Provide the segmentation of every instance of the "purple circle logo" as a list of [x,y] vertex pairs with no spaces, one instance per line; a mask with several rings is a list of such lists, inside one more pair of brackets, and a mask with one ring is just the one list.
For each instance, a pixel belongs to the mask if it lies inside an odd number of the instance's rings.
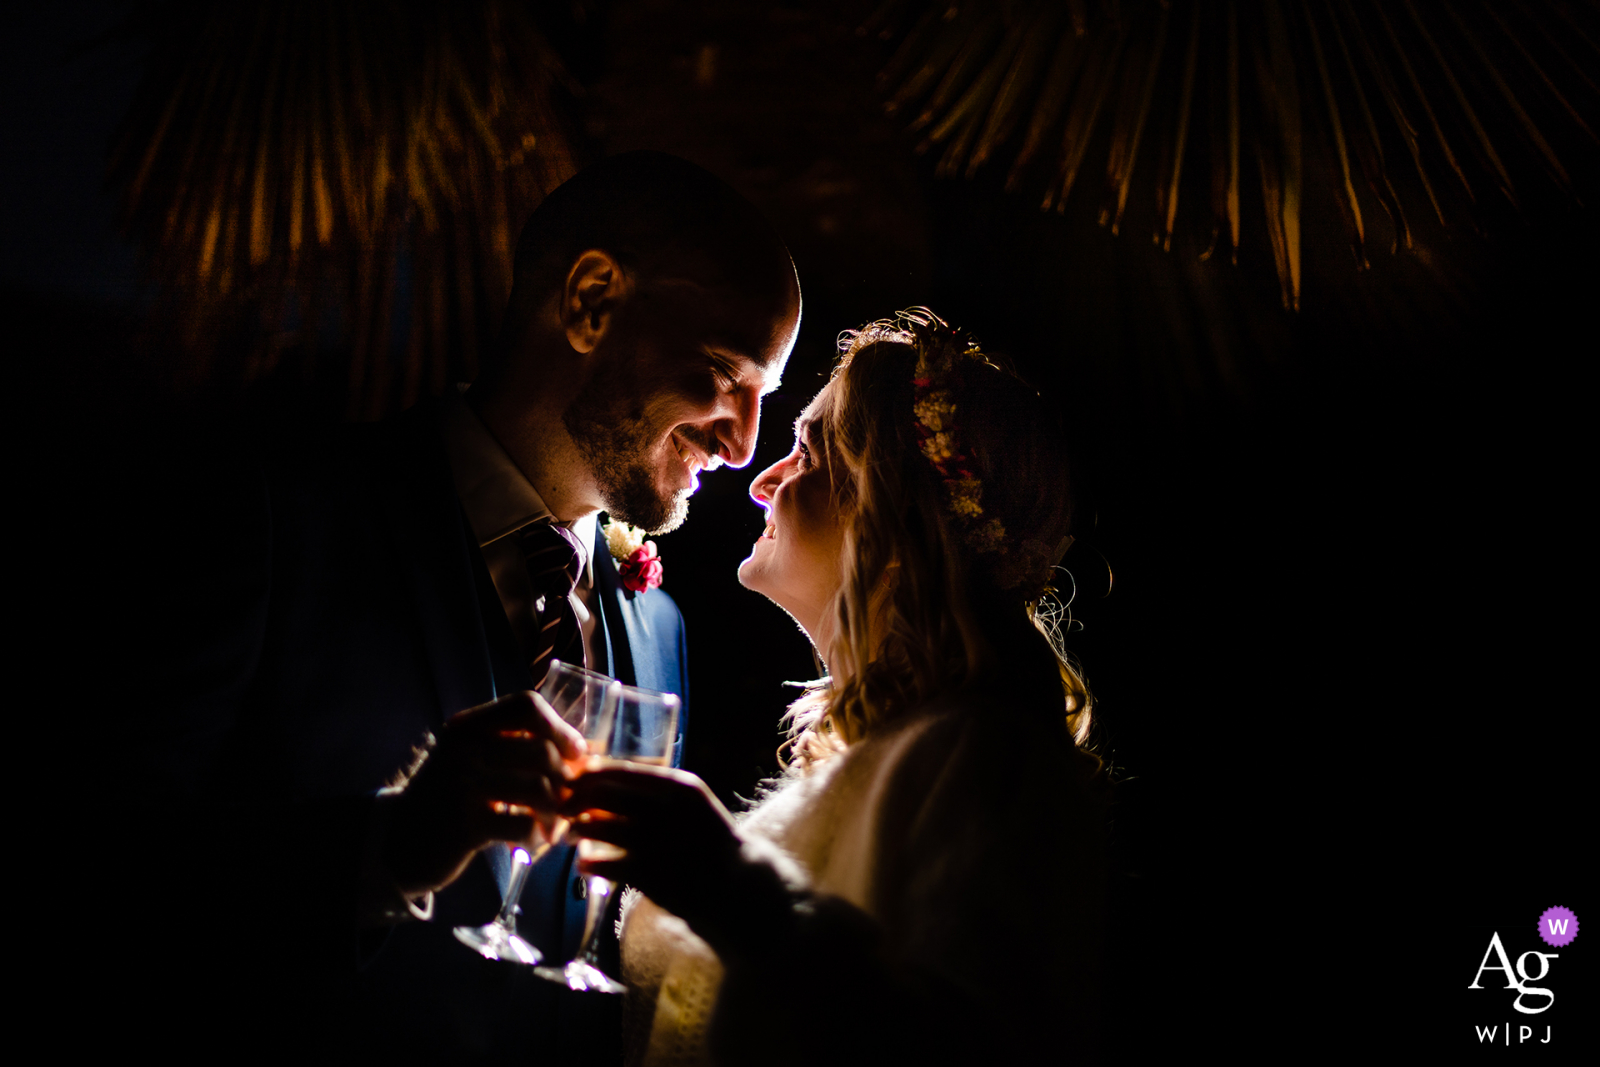
[[1571,943],[1577,935],[1579,924],[1575,913],[1566,907],[1554,906],[1542,913],[1539,919],[1539,935],[1544,942],[1552,947],[1563,947]]

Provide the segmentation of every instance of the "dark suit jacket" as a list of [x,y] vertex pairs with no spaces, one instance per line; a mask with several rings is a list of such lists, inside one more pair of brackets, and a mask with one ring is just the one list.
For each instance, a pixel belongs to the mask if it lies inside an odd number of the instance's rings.
[[[459,504],[430,406],[381,426],[352,429],[332,443],[275,448],[245,468],[223,463],[166,497],[147,552],[153,559],[147,646],[134,656],[132,713],[108,731],[127,795],[140,797],[138,827],[120,842],[144,924],[131,940],[180,1003],[196,1003],[194,1016],[269,1037],[286,1024],[298,1043],[339,1045],[345,1052],[459,1060],[520,1055],[604,1061],[616,1052],[616,997],[571,994],[512,966],[482,960],[452,938],[453,924],[487,922],[501,903],[489,852],[438,897],[434,921],[359,934],[354,926],[357,882],[373,793],[407,763],[414,743],[456,711],[529,686],[527,669]],[[667,593],[624,591],[602,539],[597,539],[595,573],[606,662],[594,665],[626,682],[688,696],[682,615]],[[570,850],[560,850],[538,864],[523,895],[521,928],[549,957],[568,959],[581,932],[584,906]],[[173,943],[172,928],[194,930],[189,944]]]

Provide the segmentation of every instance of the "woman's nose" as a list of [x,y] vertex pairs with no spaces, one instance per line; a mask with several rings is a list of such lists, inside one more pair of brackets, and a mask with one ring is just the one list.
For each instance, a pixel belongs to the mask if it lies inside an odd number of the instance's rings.
[[770,504],[773,492],[781,479],[781,470],[785,461],[780,460],[759,473],[752,482],[750,488],[750,496],[759,505],[765,506]]

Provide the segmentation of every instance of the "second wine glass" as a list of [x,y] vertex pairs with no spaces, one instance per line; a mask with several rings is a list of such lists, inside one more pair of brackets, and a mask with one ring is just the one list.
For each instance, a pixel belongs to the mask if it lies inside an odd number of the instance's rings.
[[[519,900],[531,868],[552,846],[563,843],[569,820],[557,817],[552,825],[539,827],[538,840],[513,850],[512,871],[500,911],[491,922],[480,926],[457,926],[453,931],[457,939],[486,958],[535,965],[543,959],[540,951],[518,934],[516,916],[520,913]],[[538,692],[563,720],[584,735],[589,752],[603,751],[611,742],[617,693],[623,688],[621,683],[601,674],[554,659]]]
[[[591,772],[622,761],[667,766],[671,761],[681,701],[677,696],[618,684],[611,734],[603,751],[591,740],[586,770]],[[577,991],[590,991],[617,994],[625,992],[625,987],[602,970],[597,954],[599,928],[616,885],[600,876],[586,876],[587,911],[583,938],[575,958],[560,967],[544,966],[535,968],[534,974]],[[579,843],[579,858],[604,861],[622,854],[615,846],[587,839]]]

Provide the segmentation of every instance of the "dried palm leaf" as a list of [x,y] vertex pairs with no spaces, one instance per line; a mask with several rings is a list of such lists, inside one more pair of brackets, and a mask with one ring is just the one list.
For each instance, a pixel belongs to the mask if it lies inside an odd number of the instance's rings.
[[1340,184],[1336,187],[1335,197],[1351,235],[1352,245],[1358,262],[1363,266],[1367,266],[1365,225],[1351,170],[1348,146],[1338,99],[1313,13],[1307,10],[1306,24],[1340,170],[1339,174]]
[[1109,194],[1114,197],[1114,207],[1109,203],[1102,208],[1100,219],[1102,225],[1109,223],[1114,234],[1119,232],[1136,161],[1153,100],[1166,42],[1169,10],[1163,7],[1160,14],[1154,39],[1149,46],[1145,62],[1128,62],[1124,81],[1123,104],[1116,117],[1112,132],[1112,143],[1106,170],[1106,186]]
[[[1524,132],[1543,156],[1552,175],[1565,191],[1571,192],[1571,180],[1561,161],[1519,99],[1473,30],[1452,9],[1451,13],[1461,34],[1477,55],[1505,101],[1516,116]],[[1580,119],[1578,124],[1587,132],[1592,133]]]
[[[514,0],[328,0],[322,3],[207,3],[173,0],[141,9],[133,23],[151,39],[152,58],[121,129],[108,171],[122,198],[124,223],[163,285],[191,350],[193,374],[246,380],[273,371],[285,353],[298,352],[304,372],[315,374],[318,359],[342,365],[351,416],[375,417],[475,372],[480,343],[491,340],[510,285],[515,226],[574,168],[558,97],[576,89],[534,23],[528,5]],[[398,314],[405,336],[388,336]]]
[[1181,176],[1192,110],[1193,92],[1200,40],[1200,12],[1197,6],[1192,13],[1189,43],[1186,54],[1175,137],[1170,157],[1171,178],[1164,190],[1160,190],[1160,209],[1165,218],[1164,231],[1161,241],[1164,250],[1169,250],[1178,206]]
[[[970,178],[1000,144],[1006,141],[1014,131],[1055,40],[1055,32],[1060,13],[1056,7],[1048,5],[1039,10],[1031,21],[1019,24],[1023,29],[1023,37],[1016,61],[1010,65],[997,92],[995,101],[967,165],[967,173]],[[1063,36],[1063,43],[1072,38]]]
[[959,98],[960,93],[983,66],[991,49],[1001,34],[1003,18],[999,10],[984,12],[973,27],[961,35],[960,46],[931,96],[919,114],[910,125],[912,131],[924,127]]
[[1359,131],[1366,136],[1355,136],[1352,140],[1355,153],[1369,188],[1378,204],[1389,218],[1395,233],[1389,251],[1393,255],[1401,245],[1409,249],[1412,244],[1410,230],[1387,170],[1376,120],[1331,0],[1327,0],[1328,22],[1343,59],[1343,69],[1363,123]]
[[998,114],[991,114],[990,107],[1022,43],[1027,24],[1018,21],[1006,31],[1004,40],[988,64],[969,87],[960,100],[930,132],[928,142],[941,143],[954,129],[960,132],[942,157],[936,173],[953,174],[960,170],[987,116],[997,118]]
[[1265,220],[1284,306],[1292,310],[1299,307],[1301,258],[1300,235],[1300,206],[1303,176],[1303,140],[1296,71],[1287,41],[1287,34],[1278,5],[1272,0],[1264,0],[1266,41],[1254,41],[1253,55],[1263,114],[1256,128],[1256,151],[1262,182]]
[[1053,202],[1058,213],[1063,211],[1088,148],[1099,117],[1113,85],[1124,42],[1121,34],[1103,37],[1088,62],[1070,106],[1062,142],[1058,193],[1048,188],[1042,208],[1048,209]]
[[1029,122],[1024,142],[1013,163],[1007,182],[1007,191],[1014,191],[1023,169],[1032,159],[1049,134],[1056,130],[1056,124],[1082,62],[1090,50],[1081,42],[1082,34],[1062,34]]
[[[1150,181],[1153,236],[1169,250],[1190,201],[1208,205],[1212,234],[1207,257],[1226,233],[1234,255],[1253,228],[1270,248],[1286,308],[1301,301],[1302,214],[1328,203],[1342,215],[1357,264],[1366,264],[1374,227],[1391,226],[1390,253],[1414,243],[1407,205],[1425,202],[1441,226],[1479,217],[1483,190],[1496,189],[1512,207],[1541,187],[1578,199],[1600,174],[1599,139],[1590,120],[1600,102],[1600,15],[1595,6],[1549,0],[1387,4],[1381,0],[1270,0],[1244,5],[1188,0],[1125,0],[1061,5],[1047,0],[907,0],[878,8],[870,31],[903,41],[883,76],[891,113],[921,101],[912,127],[930,129],[925,143],[949,143],[937,172],[972,174],[1014,145],[1006,185],[1012,191],[1038,179],[1032,164],[1055,138],[1059,144],[1040,205],[1062,211],[1092,152],[1105,152],[1100,221],[1116,231],[1132,217],[1132,187]],[[1262,182],[1261,214],[1246,224],[1240,190],[1240,148],[1254,154]],[[1195,182],[1211,196],[1185,197],[1189,158],[1196,151],[1210,162]],[[1153,135],[1160,151],[1140,151]],[[1239,77],[1241,58],[1255,76]]]

